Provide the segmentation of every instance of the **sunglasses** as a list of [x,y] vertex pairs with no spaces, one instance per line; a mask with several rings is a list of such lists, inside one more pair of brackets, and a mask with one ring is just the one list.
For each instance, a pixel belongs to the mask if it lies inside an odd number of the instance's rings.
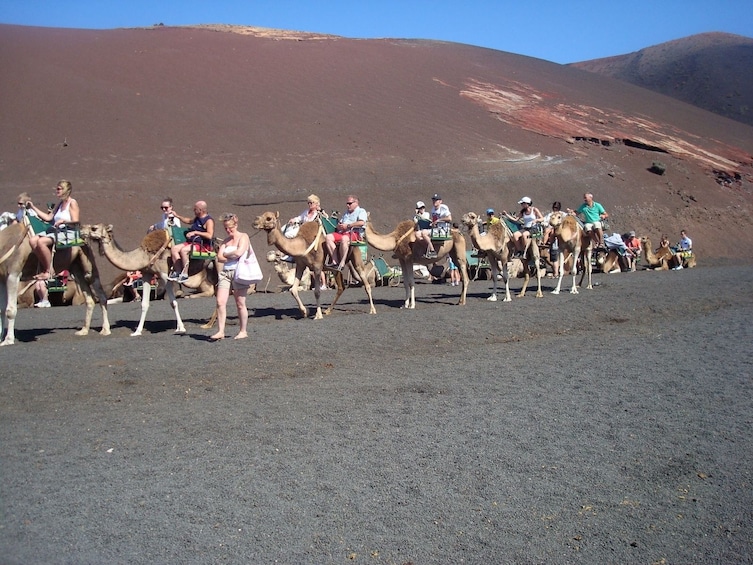
[[163,210],[168,210],[171,208],[168,206],[161,206],[160,208]]
[[22,202],[18,202],[18,206],[23,206],[26,205]]
[[355,203],[354,201],[350,201],[346,202],[347,205],[351,205]]

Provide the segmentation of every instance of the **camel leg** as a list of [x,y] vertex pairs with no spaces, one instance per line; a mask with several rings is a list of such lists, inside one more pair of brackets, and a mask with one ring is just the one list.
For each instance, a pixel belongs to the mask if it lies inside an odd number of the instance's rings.
[[453,260],[460,270],[461,278],[461,294],[457,305],[466,305],[466,299],[470,278],[468,274],[467,263],[465,256],[459,257],[456,252]]
[[565,264],[564,255],[564,249],[561,249],[558,258],[558,267],[559,275],[555,289],[550,292],[556,295],[560,293],[562,281],[564,276],[564,262]]
[[344,278],[342,272],[335,271],[335,275],[336,289],[336,293],[334,298],[328,309],[326,310],[325,314],[328,315],[331,313],[338,300],[343,293],[345,288],[344,285]]
[[402,259],[400,261],[403,274],[403,279],[406,296],[403,308],[410,309],[415,309],[415,292],[413,266],[413,262]]
[[592,282],[592,266],[591,262],[592,248],[589,246],[586,250],[585,265],[584,267],[587,278],[587,289],[593,289]]
[[497,301],[497,279],[499,271],[499,267],[498,263],[496,259],[490,255],[487,255],[487,260],[489,261],[492,280],[493,282],[493,287],[492,294],[486,300],[493,302]]
[[9,275],[6,280],[0,280],[0,307],[1,311],[0,332],[0,337],[4,336],[0,346],[14,345],[15,341],[15,319],[17,312],[17,296],[20,273]]
[[571,268],[572,280],[571,294],[579,294],[577,282],[576,283],[577,275],[577,261],[580,254],[580,248],[579,246],[574,249],[572,256],[572,264]]
[[130,336],[141,336],[150,303],[151,291],[151,286],[149,281],[144,277],[143,284],[141,307],[141,313],[139,322],[136,330]]
[[102,328],[99,333],[103,336],[107,336],[111,334],[111,330],[107,308],[107,298],[98,275],[92,277],[90,284],[91,289],[93,294],[95,294],[100,303],[100,305],[102,312]]
[[[358,248],[351,252],[350,265],[354,268],[366,291],[370,306],[369,314],[376,314],[376,310],[373,302],[372,291],[366,274],[364,269],[364,265],[360,261],[360,257],[358,261],[353,258],[355,253],[361,254],[361,252]],[[334,305],[334,302],[327,311],[326,314],[330,313]]]
[[[296,264],[296,270],[294,282],[290,289],[290,293],[294,298],[304,319],[308,317],[308,309],[303,303],[299,295],[301,280],[305,266]],[[317,310],[314,319],[319,319],[323,318],[319,301],[319,293],[314,293],[317,300]]]
[[203,324],[201,327],[203,329],[211,329],[214,325],[217,319],[217,310],[216,306],[213,312],[213,313],[207,323]]
[[540,259],[540,255],[538,251],[538,246],[534,241],[533,245],[535,246],[534,258],[536,274],[537,284],[537,289],[536,298],[542,298],[543,294],[541,286],[541,276]]
[[185,333],[186,330],[179,311],[178,303],[175,294],[175,288],[176,284],[175,282],[166,280],[167,274],[161,274],[166,282],[165,289],[170,304],[174,311],[176,317],[177,325],[176,329],[173,333],[180,334]]

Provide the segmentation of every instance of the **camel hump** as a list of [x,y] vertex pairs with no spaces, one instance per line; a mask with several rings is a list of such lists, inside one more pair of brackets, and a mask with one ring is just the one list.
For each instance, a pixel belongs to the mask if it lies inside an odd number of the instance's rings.
[[155,230],[148,233],[142,240],[140,247],[145,251],[152,254],[156,253],[165,248],[168,241],[169,236],[166,230]]
[[304,238],[307,243],[311,243],[315,239],[320,228],[319,222],[312,221],[314,222],[309,222],[303,223],[300,227],[298,234]]

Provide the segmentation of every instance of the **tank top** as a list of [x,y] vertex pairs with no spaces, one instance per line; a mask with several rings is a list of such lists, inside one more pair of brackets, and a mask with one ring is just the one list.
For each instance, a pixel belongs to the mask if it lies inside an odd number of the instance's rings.
[[[223,266],[223,271],[234,270],[237,266],[240,258],[236,258],[225,262]],[[237,246],[230,245],[226,245],[224,249],[225,252],[232,252],[237,250]]]
[[533,226],[536,220],[536,216],[532,208],[530,206],[528,214],[524,213],[521,214],[521,219],[525,228],[529,228]]
[[63,208],[64,204],[62,203],[59,205],[53,217],[53,223],[57,223],[58,221],[62,221],[65,223],[73,222],[72,221],[69,208],[70,208],[70,201],[65,203],[65,208]]

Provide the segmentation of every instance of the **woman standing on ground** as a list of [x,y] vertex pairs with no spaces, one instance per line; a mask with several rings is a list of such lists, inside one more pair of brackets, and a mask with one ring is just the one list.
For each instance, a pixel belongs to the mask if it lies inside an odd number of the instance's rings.
[[216,300],[218,324],[218,331],[208,339],[215,341],[225,338],[225,326],[227,314],[227,302],[232,288],[238,313],[240,328],[239,332],[234,339],[240,339],[247,338],[247,332],[248,312],[246,306],[246,298],[249,288],[249,284],[244,284],[233,277],[239,261],[248,251],[250,247],[250,240],[248,234],[238,231],[238,217],[232,213],[222,215],[222,222],[228,236],[221,244],[217,253],[217,261],[222,264],[222,270],[220,271],[216,294]]

